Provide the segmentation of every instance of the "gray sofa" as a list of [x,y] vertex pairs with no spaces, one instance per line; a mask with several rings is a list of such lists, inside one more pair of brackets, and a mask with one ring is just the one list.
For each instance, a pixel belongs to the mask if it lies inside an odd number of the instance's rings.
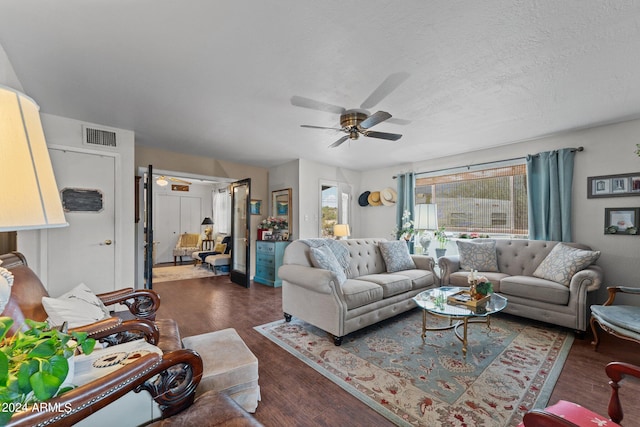
[[[495,291],[508,299],[508,304],[504,312],[569,328],[582,332],[586,330],[589,319],[587,309],[590,305],[589,294],[598,289],[603,282],[603,269],[593,264],[573,275],[568,286],[549,280],[533,277],[534,272],[558,242],[515,239],[495,239],[498,272],[477,272],[492,282]],[[459,256],[445,256],[438,259],[442,285],[468,286],[467,279],[469,272],[461,269]],[[580,249],[590,250],[589,246],[573,243],[564,244]],[[474,242],[488,242],[492,239],[474,239]]]
[[282,303],[285,320],[290,321],[293,315],[333,335],[335,344],[340,345],[344,336],[352,332],[409,310],[416,306],[412,298],[420,292],[439,285],[437,277],[434,272],[435,262],[430,256],[412,255],[416,268],[387,274],[387,269],[378,244],[386,239],[348,239],[338,241],[347,248],[349,253],[349,265],[346,281],[340,285],[334,272],[313,266],[309,246],[301,241],[293,241],[285,250],[283,264],[277,272],[282,280]]

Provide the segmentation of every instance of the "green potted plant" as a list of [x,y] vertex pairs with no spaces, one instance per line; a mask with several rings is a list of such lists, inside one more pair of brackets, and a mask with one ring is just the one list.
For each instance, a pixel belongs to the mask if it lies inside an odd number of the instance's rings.
[[446,246],[449,240],[445,232],[445,227],[441,225],[434,233],[435,237],[438,242],[439,246],[436,250],[437,258],[444,256],[446,252]]
[[25,331],[19,331],[11,336],[7,335],[14,321],[11,317],[0,317],[0,403],[3,409],[0,413],[0,426],[8,423],[13,413],[28,409],[30,405],[50,399],[74,387],[61,387],[67,378],[73,361],[72,357],[79,348],[86,354],[92,353],[96,340],[88,337],[86,332],[75,332],[69,333],[50,328],[47,322],[38,322],[26,319],[25,323],[29,329]]

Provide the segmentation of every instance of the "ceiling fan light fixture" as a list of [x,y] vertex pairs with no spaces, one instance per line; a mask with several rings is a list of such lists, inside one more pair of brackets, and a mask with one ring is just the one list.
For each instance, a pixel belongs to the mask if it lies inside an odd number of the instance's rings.
[[357,140],[359,137],[359,133],[356,129],[352,129],[349,134],[349,138],[352,140]]
[[159,176],[156,180],[157,185],[161,186],[162,187],[167,186],[169,183],[165,176]]

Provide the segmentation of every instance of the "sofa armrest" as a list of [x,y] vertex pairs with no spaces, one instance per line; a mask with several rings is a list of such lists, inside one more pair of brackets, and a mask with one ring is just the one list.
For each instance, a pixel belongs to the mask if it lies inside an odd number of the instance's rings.
[[193,403],[196,388],[202,377],[202,360],[196,352],[186,349],[166,353],[161,356],[156,353],[144,355],[138,360],[88,383],[47,401],[48,408],[60,408],[60,411],[46,410],[26,410],[15,414],[9,421],[8,426],[30,426],[37,425],[66,426],[76,423],[120,398],[131,391],[138,392],[142,390],[149,391],[160,407],[163,417],[168,417],[184,409]]
[[90,324],[71,329],[69,331],[87,332],[90,337],[110,345],[116,345],[142,338],[149,343],[153,345],[157,345],[159,341],[159,330],[154,322],[144,319],[133,319],[124,321],[116,316]]
[[337,281],[334,273],[323,269],[292,264],[281,266],[278,270],[278,274],[281,279],[293,285],[296,285],[323,294],[330,294],[335,293],[336,285]]
[[603,270],[600,266],[592,265],[574,274],[570,282],[569,288],[571,293],[580,292],[581,288],[586,288],[586,292],[591,292],[599,289],[603,282],[604,276]]
[[457,272],[460,268],[459,255],[453,255],[451,256],[443,256],[438,259],[438,265],[440,268],[441,284],[449,284],[449,277],[451,273]]
[[102,301],[107,306],[112,304],[121,303],[127,306],[132,314],[138,318],[153,320],[160,305],[160,298],[158,294],[152,290],[142,289],[125,288],[111,292],[97,295]]
[[428,270],[435,274],[434,268],[435,266],[435,262],[433,258],[429,256],[423,255],[413,255],[412,253],[411,257],[415,264],[417,269]]

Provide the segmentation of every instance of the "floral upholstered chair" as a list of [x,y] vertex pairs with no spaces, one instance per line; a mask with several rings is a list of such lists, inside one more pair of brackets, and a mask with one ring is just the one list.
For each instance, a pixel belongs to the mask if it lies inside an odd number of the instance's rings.
[[175,247],[173,250],[174,265],[177,265],[177,258],[179,257],[182,264],[182,256],[191,256],[192,253],[201,250],[201,237],[199,234],[191,233],[185,233],[181,234]]

